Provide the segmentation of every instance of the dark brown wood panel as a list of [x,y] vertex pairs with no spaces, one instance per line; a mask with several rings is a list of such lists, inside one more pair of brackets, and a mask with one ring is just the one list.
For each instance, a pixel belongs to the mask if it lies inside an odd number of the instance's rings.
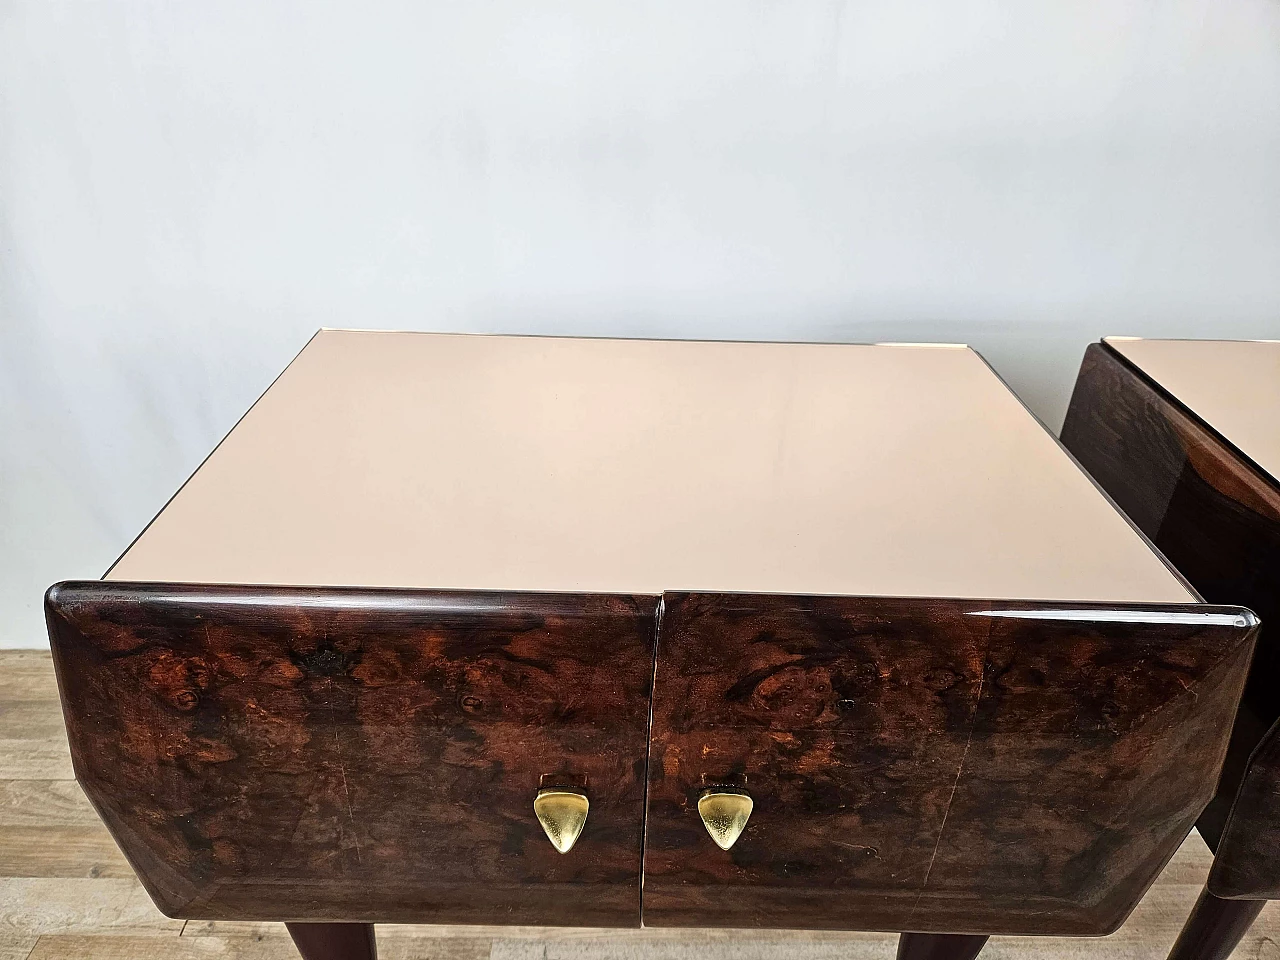
[[303,960],[377,960],[376,936],[373,924],[337,923],[288,923],[287,928]]
[[[1247,610],[1193,605],[1167,607],[910,599],[666,594],[662,618],[650,753],[644,900],[645,925],[869,929],[982,934],[1098,935],[1119,926],[1180,843],[1210,795],[1252,650],[1256,620]],[[715,848],[700,822],[695,805],[703,788],[722,783],[745,787],[756,802],[750,823],[731,851]]]
[[[47,616],[77,777],[158,906],[173,917],[244,920],[499,923],[614,926],[638,924],[645,760],[657,599],[652,597],[459,593],[429,591],[228,587],[89,582],[56,585],[47,596]],[[592,806],[583,834],[568,855],[556,853],[534,817],[532,804],[542,776],[585,785]]]
[[1280,899],[1280,720],[1261,741],[1250,758],[1220,839],[1208,881],[1207,891],[1218,898],[1257,900]]
[[[1094,344],[1086,351],[1062,433],[1063,443],[1208,602],[1247,605],[1264,623],[1280,621],[1280,486],[1262,470],[1105,344]],[[1280,713],[1280,635],[1264,628],[1234,724],[1230,746],[1216,793],[1196,826],[1217,854],[1209,887],[1220,896],[1268,898],[1280,890],[1280,818],[1266,795],[1280,780],[1280,748],[1274,733]],[[1238,792],[1242,799],[1228,834],[1222,832]]]
[[900,936],[895,960],[976,960],[989,938],[985,936],[942,934],[903,933]]

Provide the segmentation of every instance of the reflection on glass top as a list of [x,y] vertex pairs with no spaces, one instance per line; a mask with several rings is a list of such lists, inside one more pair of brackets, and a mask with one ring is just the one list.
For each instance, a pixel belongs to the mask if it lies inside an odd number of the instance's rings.
[[1280,341],[1160,340],[1111,337],[1106,342],[1273,477],[1280,480]]
[[1187,591],[976,354],[963,346],[823,345],[609,340],[326,331],[316,337],[121,560],[111,579],[650,593],[681,590],[1079,600],[1188,601]]

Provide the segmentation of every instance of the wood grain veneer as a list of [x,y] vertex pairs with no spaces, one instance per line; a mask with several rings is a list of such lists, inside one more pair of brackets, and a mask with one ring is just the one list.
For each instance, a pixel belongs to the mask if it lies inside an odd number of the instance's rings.
[[[664,598],[650,748],[644,906],[646,925],[873,929],[976,934],[1102,935],[1118,927],[1178,846],[1210,796],[1252,650],[1256,619],[1240,608],[1056,605],[988,601],[668,594]],[[746,831],[727,853],[713,846],[692,810],[702,789],[724,783],[746,788],[756,804]]]
[[[83,581],[55,586],[47,597],[48,622],[77,778],[161,911],[189,919],[494,923],[614,926],[638,925],[645,759],[657,598],[161,585]],[[591,816],[571,856],[557,854],[533,817],[532,802],[544,774],[586,786]]]
[[[109,834],[74,782],[6,780],[14,768],[5,764],[44,744],[46,727],[53,728],[66,751],[56,683],[48,652],[0,650],[0,878],[6,925],[0,936],[0,958],[24,960],[39,934],[41,946],[31,960],[195,960],[212,955],[258,960],[298,960],[282,924],[165,920],[139,888]],[[891,960],[896,937],[865,933],[675,929],[619,929],[590,931],[550,928],[399,925],[377,929],[383,956],[393,960],[445,956],[452,960],[488,960],[492,946],[495,956],[520,953],[599,960],[632,955],[709,960],[734,960],[765,955],[804,958],[840,956],[846,960]],[[1117,935],[1086,940],[1031,937],[997,941],[996,951],[1024,960],[1126,960],[1161,957],[1175,937],[1209,869],[1213,856],[1193,831]],[[1238,949],[1241,956],[1266,958],[1280,938],[1280,904],[1267,906]]]

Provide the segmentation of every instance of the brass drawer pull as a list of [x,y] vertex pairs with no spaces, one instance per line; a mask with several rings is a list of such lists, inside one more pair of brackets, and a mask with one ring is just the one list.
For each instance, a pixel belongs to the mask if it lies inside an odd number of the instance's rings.
[[714,842],[723,850],[729,850],[743,833],[753,809],[753,800],[744,790],[728,787],[713,787],[703,792],[698,801],[698,811],[703,823]]
[[584,827],[589,812],[589,801],[584,791],[571,787],[540,788],[533,803],[535,813],[544,831],[556,850],[562,854],[568,853],[574,846]]

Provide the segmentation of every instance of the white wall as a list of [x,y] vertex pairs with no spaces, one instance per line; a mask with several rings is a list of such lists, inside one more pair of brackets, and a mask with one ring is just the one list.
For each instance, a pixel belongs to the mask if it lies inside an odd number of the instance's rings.
[[39,595],[52,580],[99,575],[317,326],[836,340],[931,339],[973,342],[1054,428],[1059,424],[1083,347],[1103,334],[1280,337],[1280,3],[1275,0],[1133,0],[769,2],[362,2],[257,0],[208,3],[0,1],[0,646],[43,645]]

